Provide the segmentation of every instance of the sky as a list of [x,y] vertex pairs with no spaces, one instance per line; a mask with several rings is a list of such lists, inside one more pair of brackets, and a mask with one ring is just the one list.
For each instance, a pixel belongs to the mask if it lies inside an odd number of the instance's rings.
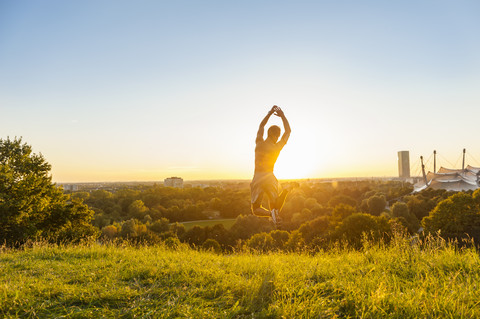
[[[177,175],[187,180],[222,179],[249,179],[253,175],[255,138],[259,123],[274,104],[282,108],[292,127],[292,133],[275,166],[275,174],[280,178],[385,177],[398,175],[397,151],[409,150],[413,176],[419,172],[419,155],[428,159],[427,170],[432,164],[431,153],[437,149],[439,166],[458,167],[462,149],[467,148],[467,164],[480,167],[480,146],[478,142],[480,106],[480,1],[281,1],[161,1],[55,0],[35,1],[0,0],[0,139],[20,137],[51,164],[53,180],[57,182],[132,181],[154,181]],[[279,117],[272,117],[268,125],[282,125]]]

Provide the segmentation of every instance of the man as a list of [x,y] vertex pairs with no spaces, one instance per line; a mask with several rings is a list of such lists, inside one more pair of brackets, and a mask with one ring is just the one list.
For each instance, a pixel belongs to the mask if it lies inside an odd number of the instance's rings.
[[[275,163],[282,149],[288,141],[291,131],[289,124],[283,112],[278,106],[274,105],[265,117],[261,122],[256,136],[255,159],[255,171],[253,179],[251,183],[251,193],[252,213],[260,217],[271,217],[275,225],[279,222],[278,214],[284,203],[287,193],[286,189],[280,194],[278,194],[278,182],[273,173]],[[264,139],[264,128],[272,114],[279,116],[282,120],[285,131],[280,140],[278,141],[281,131],[280,127],[275,125],[270,127],[266,139]],[[263,195],[267,195],[269,204],[269,209],[262,206]]]

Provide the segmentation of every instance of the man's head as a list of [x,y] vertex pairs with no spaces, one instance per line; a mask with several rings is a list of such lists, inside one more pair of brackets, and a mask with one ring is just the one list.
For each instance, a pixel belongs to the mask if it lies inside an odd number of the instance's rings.
[[268,130],[268,138],[269,138],[275,142],[277,142],[278,139],[280,135],[281,131],[280,127],[273,125]]

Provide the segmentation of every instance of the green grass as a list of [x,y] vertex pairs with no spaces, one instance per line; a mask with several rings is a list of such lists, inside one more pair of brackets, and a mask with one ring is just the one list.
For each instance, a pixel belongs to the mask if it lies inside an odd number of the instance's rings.
[[185,226],[185,230],[188,230],[194,227],[194,226],[198,226],[202,227],[211,226],[209,227],[219,224],[223,224],[226,229],[230,229],[235,223],[236,219],[216,219],[212,220],[206,220],[194,221],[184,222],[180,223]]
[[423,250],[400,242],[388,247],[366,247],[362,252],[340,250],[312,255],[300,253],[282,253],[260,254],[242,252],[231,255],[219,255],[209,252],[202,252],[183,247],[178,248],[84,245],[63,247],[39,245],[23,250],[5,250],[0,253],[0,318],[90,318],[94,317],[115,318],[381,318],[480,318],[480,261],[477,252],[472,249],[459,251],[447,246],[432,245]]

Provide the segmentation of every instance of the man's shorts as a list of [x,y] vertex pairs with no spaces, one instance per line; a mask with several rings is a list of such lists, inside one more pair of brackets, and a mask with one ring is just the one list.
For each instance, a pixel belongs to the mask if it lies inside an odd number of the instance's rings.
[[278,194],[278,179],[274,176],[273,172],[255,172],[253,179],[250,185],[251,189],[251,202],[252,204],[262,200],[265,193],[271,201],[276,201]]

